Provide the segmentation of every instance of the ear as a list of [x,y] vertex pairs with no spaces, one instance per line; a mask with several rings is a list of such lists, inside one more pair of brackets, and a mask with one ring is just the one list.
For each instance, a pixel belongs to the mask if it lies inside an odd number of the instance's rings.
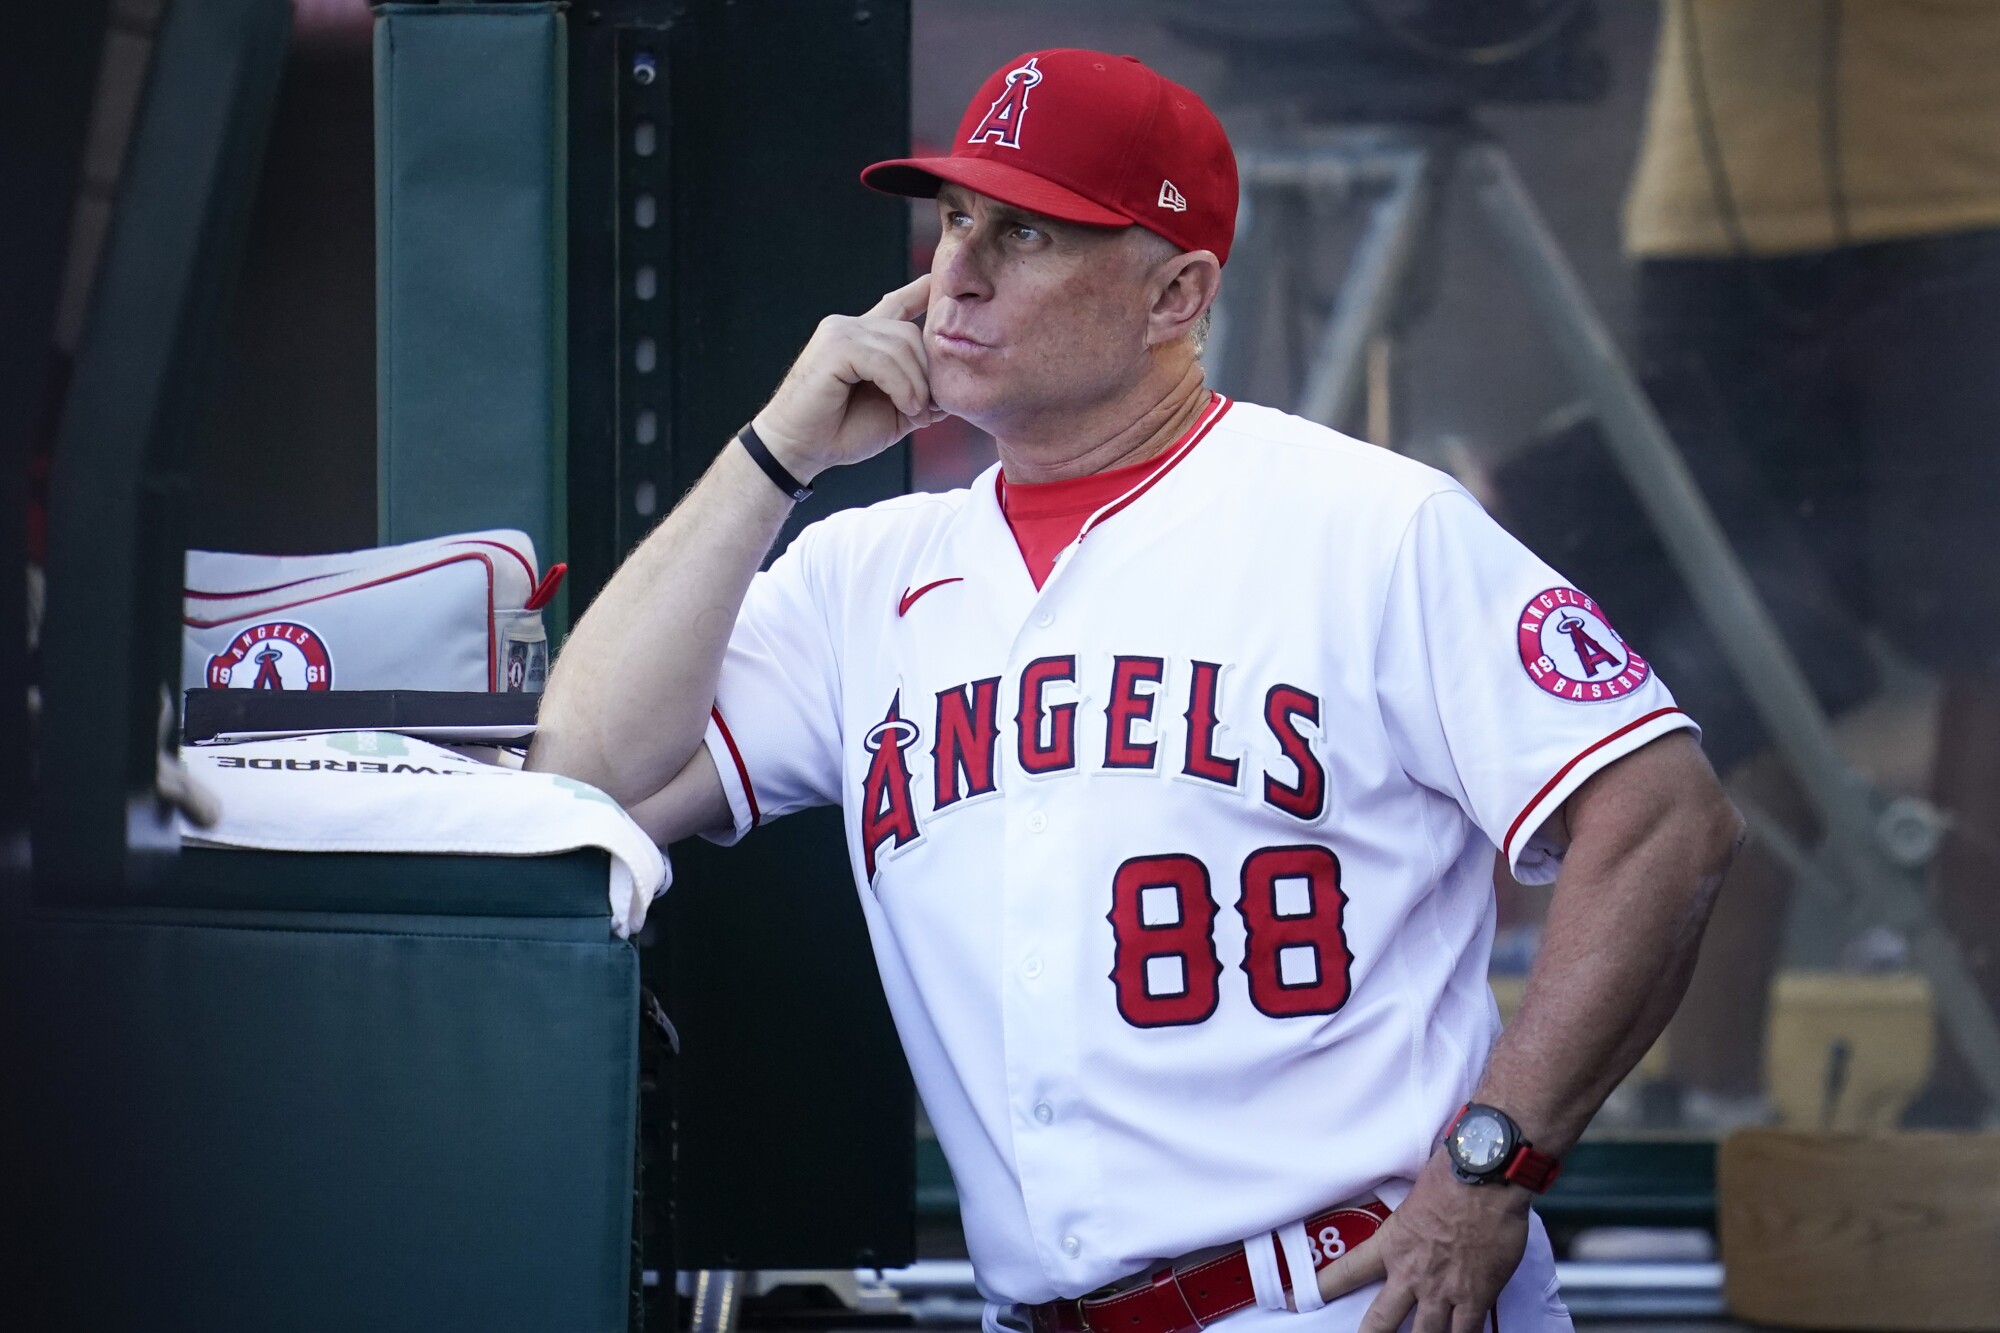
[[1148,348],[1168,344],[1186,336],[1212,304],[1219,292],[1221,280],[1221,265],[1212,251],[1196,250],[1176,254],[1161,262],[1153,276],[1154,300],[1148,312],[1146,343]]

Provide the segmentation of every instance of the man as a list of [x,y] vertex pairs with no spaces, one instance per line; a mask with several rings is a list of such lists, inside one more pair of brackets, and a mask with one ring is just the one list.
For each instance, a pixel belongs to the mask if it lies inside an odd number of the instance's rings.
[[[880,189],[936,197],[943,233],[931,271],[861,317],[824,320],[773,398],[610,584],[571,638],[551,681],[533,761],[602,785],[663,843],[699,831],[729,842],[761,821],[813,804],[842,804],[862,906],[910,1063],[957,1182],[990,1330],[1026,1317],[1036,1329],[1171,1333],[1227,1317],[1231,1328],[1431,1329],[1566,1328],[1548,1245],[1527,1201],[1672,1011],[1738,826],[1670,696],[1592,604],[1505,535],[1449,479],[1401,458],[1206,388],[1193,339],[1216,294],[1233,232],[1237,179],[1224,131],[1197,97],[1126,57],[1057,49],[1010,61],[972,99],[950,158],[877,163],[863,178]],[[755,573],[798,491],[823,469],[864,458],[947,413],[993,434],[1002,461],[966,491],[904,497],[812,525],[766,573]],[[1543,955],[1518,1019],[1501,1041],[1486,979],[1495,845],[1527,873],[1561,864]],[[1106,1304],[1073,1300],[1129,1278],[1134,1294]]]

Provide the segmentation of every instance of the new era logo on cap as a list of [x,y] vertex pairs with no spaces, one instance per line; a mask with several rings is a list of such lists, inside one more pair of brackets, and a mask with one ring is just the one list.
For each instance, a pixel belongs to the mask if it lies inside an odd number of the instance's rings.
[[1187,200],[1170,180],[1162,179],[1157,206],[1177,212],[1185,212],[1187,208]]

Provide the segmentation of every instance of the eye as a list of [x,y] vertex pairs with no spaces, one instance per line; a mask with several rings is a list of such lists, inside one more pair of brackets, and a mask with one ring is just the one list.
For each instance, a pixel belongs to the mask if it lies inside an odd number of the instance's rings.
[[968,214],[957,210],[947,210],[945,216],[946,225],[955,228],[971,225],[972,220]]
[[1011,238],[1026,243],[1034,243],[1045,239],[1045,234],[1041,229],[1025,224],[1018,224],[1008,230]]

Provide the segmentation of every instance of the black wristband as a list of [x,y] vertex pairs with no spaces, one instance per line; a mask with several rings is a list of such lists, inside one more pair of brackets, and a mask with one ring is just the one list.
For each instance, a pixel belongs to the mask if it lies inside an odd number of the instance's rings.
[[794,502],[802,502],[812,494],[812,488],[800,483],[776,458],[754,430],[753,424],[747,423],[738,432],[736,438],[765,474]]

